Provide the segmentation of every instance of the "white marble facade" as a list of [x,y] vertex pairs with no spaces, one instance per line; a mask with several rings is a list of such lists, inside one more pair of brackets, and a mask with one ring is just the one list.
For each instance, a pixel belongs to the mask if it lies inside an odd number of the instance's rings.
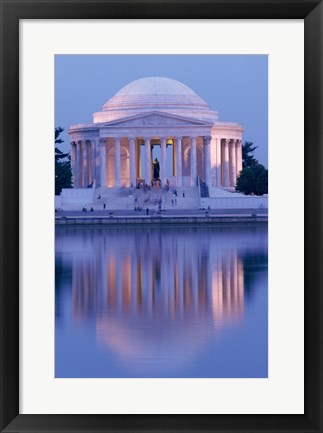
[[211,110],[207,103],[183,83],[172,79],[161,77],[147,77],[132,82],[125,86],[104,105],[101,112],[94,113],[92,124],[73,125],[68,132],[70,137],[73,183],[76,188],[86,187],[95,181],[96,187],[106,188],[135,185],[140,180],[150,185],[153,174],[153,154],[155,146],[159,146],[160,179],[163,186],[167,181],[178,186],[196,186],[198,175],[208,186],[227,187],[234,187],[237,175],[242,168],[242,141],[243,127],[237,123],[218,122],[218,113]]

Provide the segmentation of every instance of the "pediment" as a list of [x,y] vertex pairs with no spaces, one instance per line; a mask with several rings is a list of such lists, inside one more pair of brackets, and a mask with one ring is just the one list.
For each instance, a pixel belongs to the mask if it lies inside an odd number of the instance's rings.
[[101,126],[106,127],[120,127],[143,127],[184,126],[207,126],[211,124],[198,120],[171,114],[167,114],[160,112],[151,112],[148,113],[132,116],[117,120],[105,123]]

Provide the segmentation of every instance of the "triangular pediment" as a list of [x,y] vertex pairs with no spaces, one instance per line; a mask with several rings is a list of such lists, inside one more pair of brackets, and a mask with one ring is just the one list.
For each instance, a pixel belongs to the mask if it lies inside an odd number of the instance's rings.
[[100,127],[148,127],[189,126],[209,126],[213,124],[207,122],[196,119],[189,118],[157,111],[153,111],[147,113],[141,114],[103,123]]

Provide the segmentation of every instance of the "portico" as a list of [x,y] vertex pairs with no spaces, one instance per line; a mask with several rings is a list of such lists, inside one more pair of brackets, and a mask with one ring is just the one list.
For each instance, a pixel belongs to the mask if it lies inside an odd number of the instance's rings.
[[[71,142],[73,181],[75,187],[81,188],[91,184],[95,179],[97,186],[104,187],[133,186],[140,180],[144,180],[146,184],[150,184],[152,179],[152,151],[154,146],[160,146],[160,176],[161,184],[165,185],[167,180],[175,178],[172,183],[178,186],[196,186],[197,175],[206,182],[207,186],[233,187],[237,176],[242,167],[241,139],[226,139],[216,138],[214,151],[215,157],[211,164],[211,145],[212,137],[208,136],[188,137],[182,136],[158,137],[154,136],[150,137],[108,137],[104,139],[99,139]],[[166,152],[167,142],[173,142],[175,147],[176,161],[172,176],[167,174],[166,159]],[[142,166],[141,151],[142,145],[144,149],[144,163]],[[196,157],[198,148],[201,157]],[[97,162],[97,154],[99,154],[99,159]]]

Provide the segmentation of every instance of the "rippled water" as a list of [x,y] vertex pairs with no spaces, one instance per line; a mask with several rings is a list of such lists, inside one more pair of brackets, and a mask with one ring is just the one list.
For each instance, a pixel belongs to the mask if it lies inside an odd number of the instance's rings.
[[171,228],[132,228],[84,227],[56,227],[56,298],[55,377],[182,377],[187,378],[208,377],[267,377],[267,342],[268,235],[266,226],[251,226],[208,228],[175,227]]

